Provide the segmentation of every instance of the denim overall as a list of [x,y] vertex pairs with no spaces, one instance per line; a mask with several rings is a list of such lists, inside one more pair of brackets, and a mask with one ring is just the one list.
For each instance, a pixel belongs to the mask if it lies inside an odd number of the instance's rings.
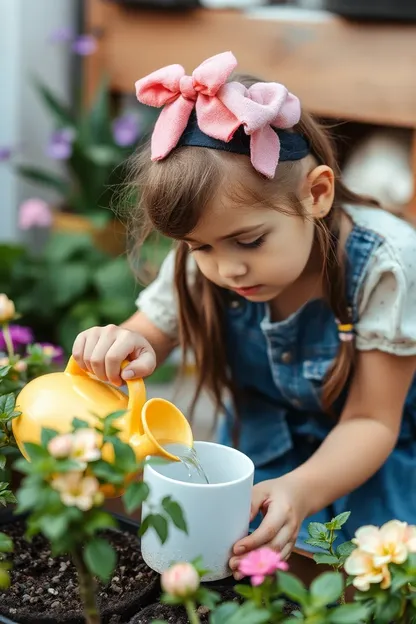
[[[324,377],[339,349],[339,338],[335,318],[327,303],[321,299],[312,300],[288,318],[280,322],[270,322],[267,304],[249,302],[232,296],[227,305],[227,353],[240,399],[239,414],[239,448],[252,459],[256,467],[255,482],[282,476],[300,465],[314,453],[336,423],[345,402],[348,384],[335,405],[335,414],[330,416],[322,412],[321,395]],[[406,400],[400,436],[395,448],[381,469],[361,487],[334,502],[331,506],[306,519],[301,528],[297,545],[308,550],[314,550],[303,542],[307,537],[307,526],[311,521],[326,522],[343,511],[352,512],[339,537],[340,541],[350,540],[359,526],[366,524],[381,524],[392,519],[416,523],[416,377]],[[382,237],[368,229],[355,225],[346,244],[347,262],[347,291],[348,301],[356,322],[359,295],[369,260],[374,252],[383,242]],[[230,410],[220,426],[219,442],[232,446],[233,415]]]

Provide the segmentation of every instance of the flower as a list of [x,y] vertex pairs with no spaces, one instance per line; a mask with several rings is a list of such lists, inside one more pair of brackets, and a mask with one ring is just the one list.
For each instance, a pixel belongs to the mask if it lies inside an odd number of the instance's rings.
[[72,51],[81,56],[87,56],[93,54],[97,49],[97,39],[93,36],[88,34],[84,34],[77,37],[72,45]]
[[345,563],[344,568],[347,574],[355,577],[352,582],[355,587],[361,591],[365,591],[369,590],[371,584],[380,583],[381,588],[385,589],[389,587],[391,582],[390,572],[386,563],[379,567],[375,566],[372,555],[359,549],[355,549],[347,559]]
[[0,367],[4,367],[9,366],[10,362],[8,357],[1,357],[0,360]]
[[408,525],[405,530],[404,537],[405,542],[408,549],[410,553],[416,553],[416,526],[414,525]]
[[70,128],[64,128],[53,132],[48,146],[46,152],[49,157],[55,160],[67,160],[72,154],[72,146],[75,136],[74,131]]
[[98,440],[99,440],[97,432],[93,429],[86,428],[82,428],[76,430],[72,435],[72,448],[69,456],[77,460],[82,463],[85,464],[89,462],[95,461],[101,457],[101,452],[98,446]]
[[14,370],[20,373],[25,372],[27,369],[27,363],[23,360],[19,360],[13,365]]
[[177,563],[163,573],[161,577],[161,586],[165,592],[173,596],[181,598],[185,598],[192,595],[198,590],[200,583],[200,578],[198,572],[192,564],[188,563]]
[[0,323],[7,323],[14,318],[15,314],[15,307],[13,301],[8,298],[6,294],[2,293],[0,296]]
[[12,155],[12,150],[10,147],[4,146],[0,146],[0,162],[2,162],[6,161],[10,159]]
[[386,564],[392,563],[401,564],[408,558],[408,549],[405,540],[405,532],[408,524],[397,520],[393,520],[384,524],[381,528],[371,525],[361,527],[356,532],[352,542],[357,545],[358,549],[372,556],[375,568]]
[[56,29],[51,32],[49,39],[50,43],[72,42],[74,36],[74,32],[72,27],[68,26],[64,26]]
[[137,116],[133,114],[124,114],[113,121],[112,127],[114,140],[117,145],[124,147],[134,144],[138,138],[140,133],[140,125]]
[[62,347],[48,343],[38,343],[42,348],[43,352],[45,356],[50,357],[53,362],[63,362],[64,351]]
[[19,212],[18,221],[20,229],[24,230],[28,230],[34,227],[40,227],[47,228],[51,226],[53,220],[51,208],[48,203],[41,199],[37,198],[32,198],[25,201],[20,205]]
[[69,456],[72,450],[73,443],[72,442],[72,434],[61,434],[63,435],[58,435],[51,439],[48,444],[47,447],[50,454],[51,455],[56,458],[64,458]]
[[58,476],[52,479],[51,486],[60,493],[61,501],[67,506],[74,506],[84,511],[86,511],[97,505],[101,504],[104,498],[102,493],[99,490],[99,482],[94,476],[85,476],[80,472],[70,472]]
[[267,547],[262,547],[249,553],[240,561],[239,568],[239,572],[244,576],[250,576],[252,585],[256,586],[262,584],[267,575],[273,574],[276,570],[280,570],[284,571],[288,570],[288,564],[282,560],[280,554]]

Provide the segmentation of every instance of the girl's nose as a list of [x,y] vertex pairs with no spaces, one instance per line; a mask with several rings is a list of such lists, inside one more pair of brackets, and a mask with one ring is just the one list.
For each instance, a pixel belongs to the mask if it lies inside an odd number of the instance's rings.
[[224,261],[224,260],[218,263],[218,272],[221,278],[231,280],[242,277],[247,273],[247,266],[243,263],[232,261]]

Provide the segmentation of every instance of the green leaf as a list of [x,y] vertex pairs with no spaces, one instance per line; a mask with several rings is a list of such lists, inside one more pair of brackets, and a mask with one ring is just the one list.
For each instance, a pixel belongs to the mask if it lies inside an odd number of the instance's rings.
[[123,502],[126,510],[128,514],[129,514],[136,510],[147,498],[149,494],[149,488],[145,482],[132,482],[127,488],[123,496]]
[[337,572],[325,572],[313,581],[310,587],[310,591],[314,606],[321,607],[325,606],[337,601],[340,597],[344,588],[343,578],[341,574]]
[[135,454],[131,446],[117,438],[115,438],[113,442],[113,446],[115,455],[114,463],[116,467],[123,471],[127,473],[134,473],[137,468],[137,462]]
[[39,445],[31,442],[24,443],[25,450],[31,462],[36,462],[48,458],[48,453],[46,449]]
[[60,515],[54,515],[46,514],[41,517],[39,522],[42,532],[45,536],[48,539],[52,542],[59,540],[64,536],[68,529],[68,519],[65,513],[62,512]]
[[253,599],[255,593],[255,589],[249,585],[247,585],[239,584],[234,587],[235,592],[247,599]]
[[10,577],[7,571],[4,567],[4,565],[0,565],[0,589],[8,589],[10,586]]
[[279,591],[283,593],[287,597],[292,600],[302,605],[306,604],[308,597],[308,593],[303,583],[293,575],[289,573],[283,572],[278,572],[278,585]]
[[116,485],[122,485],[124,482],[124,475],[117,470],[115,466],[103,460],[99,460],[96,462],[92,462],[89,466],[95,476],[105,483]]
[[326,550],[330,550],[331,545],[327,542],[322,540],[311,538],[309,538],[305,540],[305,544],[306,543],[313,546],[313,547],[320,548]]
[[325,525],[323,523],[315,522],[311,522],[308,526],[308,532],[310,537],[314,539],[323,539],[323,538],[328,536],[329,532]]
[[0,418],[2,419],[5,417],[9,416],[10,413],[14,411],[15,403],[15,397],[13,393],[8,394],[0,396]]
[[41,433],[41,445],[45,448],[46,448],[51,440],[58,435],[58,432],[52,429],[46,428],[42,428]]
[[47,244],[44,252],[49,262],[53,264],[65,262],[72,259],[76,256],[83,255],[93,249],[93,242],[92,235],[87,232],[79,232],[75,233],[67,232],[54,232]]
[[84,550],[84,560],[90,572],[99,578],[104,582],[108,582],[113,574],[117,561],[117,557],[115,552],[111,545],[104,539],[99,537],[95,537],[88,542]]
[[200,586],[195,595],[195,598],[198,603],[203,605],[207,607],[211,610],[215,608],[216,604],[220,601],[221,597],[217,592],[209,590],[205,587]]
[[168,536],[168,525],[167,521],[164,517],[159,514],[148,514],[142,521],[139,531],[140,535],[144,535],[148,529],[148,528],[153,527],[159,537],[162,544],[164,544]]
[[3,470],[5,468],[7,459],[6,458],[5,456],[1,454],[0,457],[0,470]]
[[210,624],[229,624],[230,620],[239,610],[239,605],[235,602],[224,602],[214,612],[210,614],[210,618],[209,620]]
[[188,532],[186,521],[183,514],[183,510],[177,502],[172,500],[170,496],[166,496],[162,501],[162,506],[165,511],[169,516],[173,522],[176,527],[180,530],[186,533]]
[[255,603],[250,601],[242,604],[238,609],[227,621],[227,624],[267,624],[270,620],[270,612],[266,609],[258,607]]
[[374,620],[376,624],[389,624],[396,621],[396,618],[399,614],[401,610],[402,604],[402,599],[396,596],[391,595],[386,597],[386,601],[383,603],[379,603],[377,607]]
[[9,365],[5,366],[0,366],[0,379],[4,377],[8,374],[12,367]]
[[339,530],[347,521],[352,513],[349,511],[339,514],[330,522],[333,523],[333,527],[335,530]]
[[110,514],[103,511],[96,509],[98,510],[92,510],[88,515],[88,519],[84,522],[83,527],[84,531],[90,536],[94,535],[97,531],[108,528],[112,528],[117,526],[117,522]]
[[77,299],[85,293],[92,277],[89,267],[82,261],[69,261],[64,264],[57,264],[49,274],[49,284],[51,291],[51,297],[55,306],[64,306]]
[[357,603],[352,603],[339,606],[329,613],[329,620],[330,624],[360,624],[363,620],[366,621],[371,611],[370,607],[366,605]]
[[73,431],[75,431],[82,428],[90,428],[90,426],[88,422],[75,417],[75,419],[74,417],[71,424]]
[[17,513],[23,513],[30,510],[36,508],[39,502],[39,493],[36,488],[31,485],[23,485],[17,492],[17,500],[18,502]]
[[347,558],[356,548],[356,546],[350,541],[341,544],[337,547],[336,552],[339,557]]
[[117,147],[109,145],[92,145],[87,148],[85,153],[89,159],[99,166],[106,166],[117,165],[120,161],[120,151]]
[[36,88],[42,98],[44,103],[55,118],[56,122],[62,127],[74,127],[74,119],[69,107],[58,99],[49,88],[44,85],[39,79],[35,79],[34,82]]
[[95,99],[88,114],[85,125],[88,129],[90,133],[90,140],[99,143],[113,143],[112,128],[112,123],[110,107],[110,101],[109,80],[107,76],[104,76],[97,90]]
[[314,560],[317,564],[336,565],[338,564],[338,558],[335,556],[330,554],[324,553],[315,553],[313,556]]
[[19,174],[24,178],[33,182],[52,189],[56,191],[65,198],[69,195],[70,189],[68,182],[64,179],[54,174],[49,171],[34,167],[26,166],[19,166],[17,169]]
[[0,552],[3,553],[8,553],[13,552],[13,542],[11,538],[9,536],[2,532],[0,532]]
[[123,298],[131,298],[135,296],[136,288],[136,284],[133,276],[128,266],[126,258],[123,256],[109,261],[97,270],[94,277],[96,287],[102,297]]

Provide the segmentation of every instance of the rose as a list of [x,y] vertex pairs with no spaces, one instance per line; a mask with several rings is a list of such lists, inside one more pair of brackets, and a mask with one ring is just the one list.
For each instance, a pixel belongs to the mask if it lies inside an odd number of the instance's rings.
[[193,595],[198,590],[200,583],[200,578],[198,572],[192,564],[188,563],[177,563],[163,573],[161,579],[161,584],[164,591],[172,596],[180,598],[185,598]]
[[13,302],[8,298],[6,294],[2,293],[0,296],[0,323],[7,323],[14,318],[15,314],[15,307]]

